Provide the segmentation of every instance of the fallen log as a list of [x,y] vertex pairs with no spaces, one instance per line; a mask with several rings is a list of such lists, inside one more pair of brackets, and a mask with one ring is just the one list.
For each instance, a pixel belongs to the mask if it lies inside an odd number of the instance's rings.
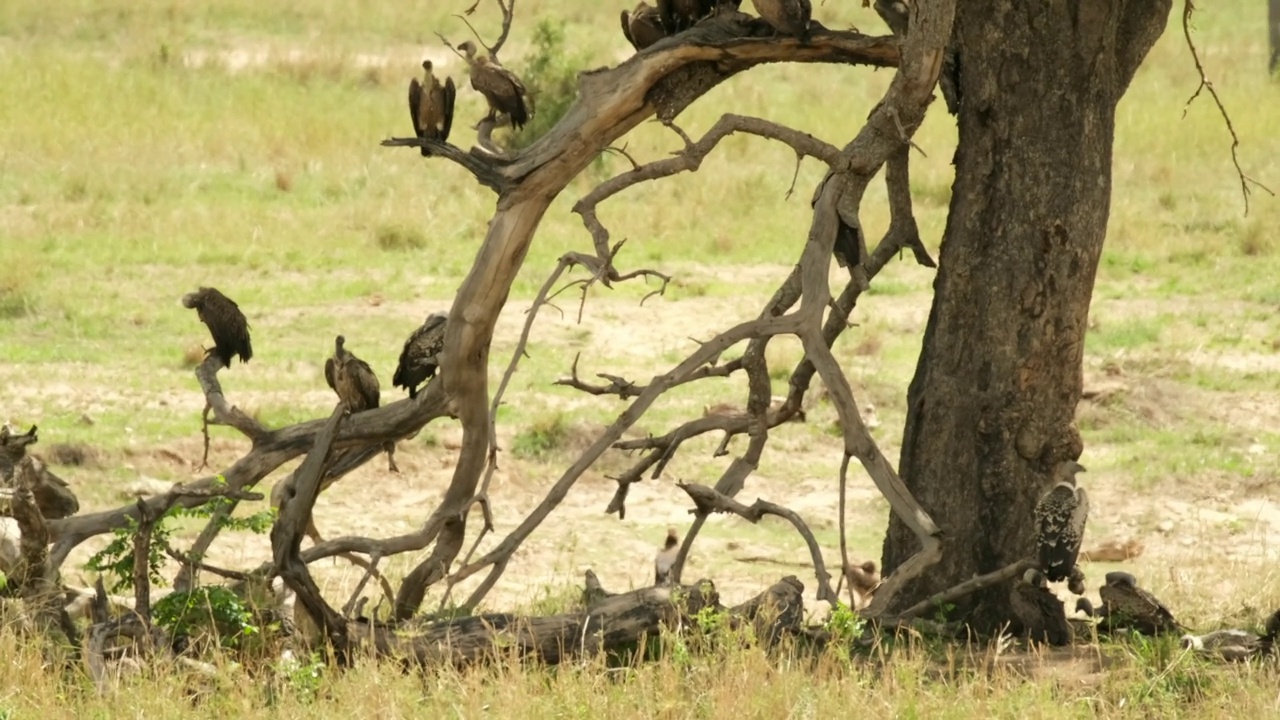
[[[588,577],[589,599],[581,610],[552,616],[521,616],[513,614],[487,614],[440,621],[418,626],[356,622],[348,626],[352,640],[373,648],[376,654],[414,661],[425,666],[451,665],[460,668],[508,655],[552,665],[601,654],[623,654],[641,647],[646,638],[657,637],[662,629],[686,624],[703,609],[726,611],[711,580],[701,580],[691,585],[653,586],[622,593],[607,593],[591,573]],[[786,577],[749,601],[728,610],[733,627],[744,622],[756,624],[757,637],[770,642],[789,632],[798,632],[803,615],[803,585],[794,577]]]

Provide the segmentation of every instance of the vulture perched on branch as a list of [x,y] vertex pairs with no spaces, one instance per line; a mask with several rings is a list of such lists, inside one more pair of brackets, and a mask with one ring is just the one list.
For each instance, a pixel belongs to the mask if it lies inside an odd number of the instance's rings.
[[438,367],[437,357],[444,345],[444,335],[447,323],[447,313],[431,313],[419,328],[415,329],[405,342],[393,378],[393,386],[408,389],[410,399],[417,397],[418,385],[428,381],[435,375]]
[[[326,361],[324,372],[327,383],[333,389],[351,414],[379,407],[380,395],[379,381],[367,363],[345,349],[345,338],[341,334],[335,338],[335,350],[333,356]],[[388,442],[383,446],[388,455],[389,471],[400,472],[394,460],[394,442]]]
[[1058,582],[1069,578],[1075,568],[1089,510],[1088,498],[1084,490],[1077,486],[1076,473],[1086,471],[1079,463],[1072,461],[1062,461],[1054,468],[1054,485],[1040,500],[1035,509],[1038,557],[1042,569],[1050,582]]
[[1063,604],[1047,586],[1045,575],[1036,568],[1029,568],[1015,582],[1010,595],[1010,604],[1025,633],[1031,640],[1057,646],[1069,645],[1072,641],[1073,632],[1067,620]]
[[252,348],[247,320],[236,303],[215,288],[209,287],[201,287],[197,291],[184,296],[182,302],[185,307],[196,309],[200,320],[208,327],[216,347],[209,352],[217,355],[225,367],[230,368],[232,357],[239,355],[242,363],[250,360],[252,356]]
[[1104,605],[1105,623],[1111,629],[1130,628],[1144,635],[1156,635],[1182,629],[1168,608],[1150,593],[1139,586],[1136,577],[1128,572],[1114,571],[1106,575],[1104,584],[1099,590]]
[[625,9],[621,11],[621,24],[624,35],[630,44],[638,51],[643,50],[667,36],[667,32],[658,9],[642,1],[638,3],[633,11],[629,12]]
[[458,49],[465,54],[465,58],[470,68],[472,87],[484,96],[489,106],[489,113],[483,120],[496,121],[496,115],[500,112],[509,116],[514,129],[519,130],[527,123],[529,116],[525,103],[526,88],[516,75],[489,57],[477,57],[475,44],[467,40],[461,44]]
[[[452,77],[446,77],[443,87],[435,77],[431,60],[423,60],[422,65],[424,72],[424,79],[421,83],[415,78],[411,79],[409,86],[408,100],[412,123],[416,137],[444,142],[448,139],[453,118],[456,89]],[[421,156],[428,157],[432,153],[425,147],[421,147]]]
[[775,29],[778,33],[797,37],[803,40],[807,39],[812,12],[811,0],[753,0],[754,5],[760,17]]
[[38,442],[37,426],[33,424],[26,434],[16,434],[6,425],[0,425],[0,480],[12,480],[15,466],[26,456],[27,447]]

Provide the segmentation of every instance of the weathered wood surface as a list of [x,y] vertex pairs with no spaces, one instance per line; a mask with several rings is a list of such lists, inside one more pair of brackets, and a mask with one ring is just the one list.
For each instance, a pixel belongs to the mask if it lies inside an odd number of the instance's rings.
[[[376,654],[414,660],[423,665],[468,666],[509,653],[517,657],[554,665],[578,658],[630,650],[662,630],[687,623],[704,608],[725,609],[711,580],[701,580],[691,585],[653,586],[622,593],[608,593],[589,573],[582,610],[537,618],[504,613],[479,615],[418,625],[411,623],[388,625],[355,622],[348,625],[352,641],[371,646]],[[798,632],[803,616],[803,585],[794,577],[786,577],[746,603],[728,609],[728,613],[740,621],[756,623],[757,637],[772,642],[787,632]]]

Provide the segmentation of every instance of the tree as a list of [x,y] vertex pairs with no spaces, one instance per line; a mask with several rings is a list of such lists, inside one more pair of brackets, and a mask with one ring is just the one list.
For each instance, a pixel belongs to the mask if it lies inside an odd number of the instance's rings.
[[[1108,221],[1115,109],[1141,62],[1167,25],[1170,0],[1130,0],[1119,3],[1038,4],[1019,13],[996,1],[959,4],[951,46],[958,60],[959,142],[954,161],[956,175],[931,309],[916,372],[908,392],[908,411],[899,472],[923,506],[939,519],[945,538],[941,564],[902,595],[901,602],[913,601],[1026,556],[1033,544],[1032,507],[1046,488],[1054,461],[1078,458],[1083,446],[1071,422],[1082,387],[1081,369],[1090,298]],[[895,516],[887,534],[883,565],[888,573],[914,552],[914,539]],[[993,591],[972,599],[987,604],[977,617],[993,621],[1005,616],[1004,594]]]
[[[723,432],[720,454],[727,456],[730,438],[746,435],[746,450],[728,462],[715,487],[684,485],[696,518],[671,572],[675,579],[708,514],[727,511],[755,523],[765,513],[787,518],[810,545],[820,600],[836,601],[827,564],[802,516],[764,499],[748,507],[735,500],[767,448],[770,429],[796,415],[816,374],[828,389],[841,423],[840,524],[848,463],[857,458],[893,509],[885,551],[886,580],[866,614],[894,621],[919,612],[934,594],[984,572],[987,579],[962,585],[965,593],[1011,578],[1029,561],[1031,510],[1054,459],[1080,456],[1081,442],[1070,421],[1080,390],[1084,328],[1107,220],[1115,108],[1141,62],[1166,25],[1171,0],[1024,4],[915,0],[901,36],[878,37],[814,27],[805,41],[777,33],[757,18],[726,9],[610,68],[581,73],[577,99],[549,132],[514,154],[462,148],[431,138],[392,138],[383,145],[429,149],[432,162],[457,162],[498,197],[488,231],[450,311],[438,375],[416,397],[348,416],[340,403],[331,417],[275,430],[263,426],[228,402],[216,377],[222,362],[211,356],[196,371],[215,421],[235,428],[253,443],[248,454],[218,475],[220,492],[234,498],[292,459],[307,457],[286,482],[280,518],[272,531],[273,556],[254,572],[283,577],[339,650],[347,644],[346,618],[321,597],[306,565],[323,558],[350,554],[375,573],[380,558],[431,549],[394,593],[394,619],[407,620],[419,612],[428,591],[439,586],[442,606],[457,583],[485,574],[461,605],[474,610],[506,570],[514,553],[566,497],[586,469],[611,447],[638,452],[636,463],[621,476],[608,512],[624,513],[629,486],[660,473],[690,437]],[[493,527],[488,483],[499,463],[495,413],[520,360],[536,316],[566,273],[581,267],[583,301],[590,286],[666,275],[651,269],[620,270],[625,255],[595,213],[599,204],[635,185],[695,170],[723,138],[741,132],[787,144],[799,158],[815,158],[831,169],[813,194],[813,221],[805,237],[796,236],[797,263],[757,315],[702,343],[681,362],[641,382],[599,372],[605,383],[579,377],[577,358],[562,384],[589,394],[618,397],[628,405],[549,489],[545,498],[510,534],[477,558],[474,550]],[[900,476],[865,429],[847,379],[830,351],[863,290],[905,248],[918,263],[934,266],[916,231],[909,181],[911,141],[945,69],[944,89],[960,125],[955,184],[931,313],[910,400]],[[411,436],[437,418],[453,414],[464,428],[452,482],[419,531],[389,538],[341,537],[301,550],[301,535],[319,492],[380,452],[384,442]],[[723,80],[769,61],[897,67],[885,96],[843,147],[762,119],[726,114],[700,139],[692,139],[675,123],[681,111]],[[498,316],[547,208],[594,159],[641,122],[656,115],[684,146],[674,157],[638,165],[588,192],[574,207],[591,238],[592,252],[566,252],[533,302],[519,343],[496,390],[488,387],[489,352]],[[622,437],[668,389],[733,374],[747,376],[746,412],[694,418],[658,436],[623,441]],[[207,502],[197,491],[215,485],[212,477],[185,490],[112,511],[52,522],[55,567],[77,543],[173,505]],[[786,402],[772,407],[765,348],[785,333],[801,338],[806,355],[792,370]],[[858,214],[864,193],[883,167],[888,191],[891,227],[868,254]],[[980,595],[972,621],[989,627],[1007,611],[994,595]],[[849,268],[849,281],[834,298],[827,280],[834,250]],[[488,53],[496,58],[513,25],[514,2],[501,0],[502,32]],[[186,558],[201,557],[218,532],[212,521]],[[478,129],[484,146],[497,123],[488,119]],[[198,562],[187,562],[180,581],[189,582]],[[470,515],[478,506],[484,524],[476,531]]]

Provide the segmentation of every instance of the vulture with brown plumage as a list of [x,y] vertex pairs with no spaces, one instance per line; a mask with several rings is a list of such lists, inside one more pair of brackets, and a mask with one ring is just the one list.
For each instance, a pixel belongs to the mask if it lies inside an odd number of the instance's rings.
[[655,585],[662,585],[671,583],[671,573],[679,551],[679,538],[678,531],[673,527],[669,527],[663,548],[655,557]]
[[663,24],[669,34],[675,34],[691,27],[703,18],[710,15],[715,6],[715,0],[657,0],[657,8]]
[[233,357],[239,356],[242,363],[250,360],[252,356],[252,348],[247,320],[236,303],[213,287],[201,287],[195,292],[185,295],[182,300],[183,307],[196,309],[200,320],[209,328],[216,347],[207,353],[217,355],[225,367],[229,368]]
[[[419,82],[417,78],[412,78],[409,85],[408,100],[412,123],[417,137],[445,142],[449,135],[453,118],[456,90],[452,77],[446,77],[445,83],[441,85],[434,75],[432,62],[425,59],[422,63],[424,74],[423,82]],[[432,153],[425,147],[421,147],[421,156],[428,157]]]
[[752,0],[759,16],[775,29],[778,33],[797,37],[801,39],[807,39],[812,12],[811,0]]
[[1105,584],[1098,589],[1103,603],[1104,625],[1109,629],[1132,629],[1141,634],[1151,636],[1183,629],[1168,608],[1149,592],[1138,585],[1136,577],[1129,572],[1115,571],[1105,575]]
[[[345,337],[340,335],[335,338],[335,352],[326,362],[324,372],[327,383],[333,389],[351,414],[379,407],[380,398],[380,388],[378,379],[367,363],[345,349]],[[388,455],[389,471],[400,472],[394,460],[394,442],[388,442],[383,446]]]
[[489,106],[489,113],[484,119],[493,122],[498,112],[509,116],[514,129],[519,130],[528,122],[529,115],[525,102],[526,89],[518,77],[510,71],[491,58],[476,55],[477,49],[471,41],[461,43],[458,49],[465,54],[465,58],[470,68],[472,87],[484,96]]
[[1035,568],[1029,568],[1015,582],[1010,595],[1010,605],[1026,636],[1031,640],[1057,646],[1069,645],[1075,635],[1067,620],[1063,604],[1049,588],[1044,574]]
[[624,35],[630,44],[639,52],[668,36],[658,9],[641,0],[636,6],[634,10],[629,12],[625,9],[621,11],[621,24]]
[[416,398],[418,384],[429,381],[435,374],[438,367],[437,357],[444,346],[444,335],[447,325],[447,313],[432,313],[426,319],[424,323],[413,332],[405,342],[393,378],[393,386],[408,389],[410,399]]
[[[1058,582],[1070,578],[1074,573],[1089,511],[1088,497],[1084,489],[1078,486],[1076,474],[1086,470],[1077,461],[1061,461],[1055,466],[1053,475],[1054,485],[1044,494],[1035,507],[1034,513],[1037,526],[1036,543],[1040,565],[1050,582]],[[1082,577],[1078,582],[1082,586]]]

